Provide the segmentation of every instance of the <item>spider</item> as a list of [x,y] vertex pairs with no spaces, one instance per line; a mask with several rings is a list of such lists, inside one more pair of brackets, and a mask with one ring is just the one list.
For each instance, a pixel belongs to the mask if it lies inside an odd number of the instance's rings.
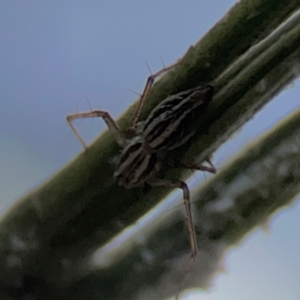
[[[127,140],[119,127],[108,112],[103,110],[96,110],[68,115],[66,118],[72,130],[86,149],[86,144],[73,125],[72,120],[80,118],[99,117],[103,118],[116,141],[122,149],[114,174],[117,184],[127,189],[148,184],[151,186],[157,186],[176,187],[182,189],[184,202],[186,210],[188,227],[191,249],[191,258],[195,259],[197,252],[197,242],[195,230],[192,218],[189,189],[187,185],[184,181],[180,181],[173,182],[169,180],[155,178],[155,174],[160,170],[160,153],[164,154],[182,145],[188,141],[195,132],[193,128],[195,121],[200,120],[207,106],[212,99],[214,88],[211,84],[199,86],[177,94],[169,96],[155,107],[144,122],[137,123],[144,102],[156,78],[177,65],[177,63],[164,68],[148,77],[144,90],[140,98],[137,109],[132,121],[131,131],[133,132],[133,137]],[[211,165],[209,167],[201,165],[192,166],[192,168],[212,173],[216,173],[216,169],[207,157],[206,161]]]

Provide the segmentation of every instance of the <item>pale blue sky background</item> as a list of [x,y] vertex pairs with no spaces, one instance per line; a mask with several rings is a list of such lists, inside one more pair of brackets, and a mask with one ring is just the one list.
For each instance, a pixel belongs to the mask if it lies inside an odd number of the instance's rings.
[[[93,108],[101,107],[111,112],[116,117],[137,97],[128,90],[142,91],[146,79],[149,74],[145,63],[146,59],[153,72],[161,68],[160,55],[167,65],[175,61],[228,11],[234,2],[229,0],[193,1],[75,1],[33,1],[0,1],[0,87],[1,95],[0,118],[0,212],[2,213],[25,192],[41,183],[83,149],[66,124],[65,116],[73,110],[81,111],[89,109],[84,95],[86,94]],[[267,235],[259,229],[251,234],[240,246],[230,251],[224,263],[228,273],[217,276],[210,291],[194,294],[187,299],[227,300],[278,299],[300,300],[299,280],[300,276],[300,231],[299,226],[300,206],[298,202],[275,215],[269,223],[270,231]],[[214,160],[219,167],[241,147],[275,124],[279,120],[299,106],[299,83],[295,82],[252,120],[215,154]],[[79,124],[80,131],[88,142],[106,127],[101,120],[86,120]]]

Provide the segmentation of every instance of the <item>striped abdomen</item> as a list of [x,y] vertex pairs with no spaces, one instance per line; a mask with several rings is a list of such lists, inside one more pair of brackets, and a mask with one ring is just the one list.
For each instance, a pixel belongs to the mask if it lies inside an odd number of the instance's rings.
[[142,133],[148,146],[152,149],[158,151],[164,149],[173,149],[185,143],[194,133],[194,127],[196,122],[200,119],[212,97],[214,89],[212,86],[208,85],[207,86],[195,88],[169,97],[160,103],[151,113],[145,123]]
[[141,137],[136,137],[138,138],[133,139],[131,143],[125,148],[121,154],[120,160],[118,164],[117,168],[114,174],[118,184],[123,187],[128,189],[139,185],[147,180],[157,169],[157,157],[156,153],[149,153],[145,148]]

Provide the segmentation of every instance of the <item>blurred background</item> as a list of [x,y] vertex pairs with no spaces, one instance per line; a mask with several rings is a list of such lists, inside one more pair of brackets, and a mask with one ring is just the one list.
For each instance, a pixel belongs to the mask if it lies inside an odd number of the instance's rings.
[[[0,118],[0,207],[1,216],[20,197],[47,179],[81,151],[82,147],[66,123],[65,116],[73,112],[89,110],[88,100],[92,108],[101,108],[107,110],[116,118],[138,97],[131,90],[141,93],[149,73],[145,60],[154,73],[162,67],[161,57],[166,66],[177,60],[217,22],[234,4],[233,0],[213,1],[167,1],[89,1],[50,1],[24,0],[20,1],[0,1],[0,87],[1,95]],[[266,223],[267,233],[262,227],[254,231],[236,247],[229,250],[224,260],[224,273],[217,274],[208,291],[195,290],[187,292],[185,299],[193,300],[198,299],[216,300],[255,299],[300,299],[299,279],[300,275],[300,228],[299,224],[300,206],[297,200],[293,205],[278,212]],[[252,140],[273,126],[281,119],[299,107],[300,84],[295,82],[260,112],[215,153],[213,160],[218,169]],[[91,142],[106,126],[101,119],[78,121],[76,126],[86,141]],[[200,171],[195,176],[200,180],[205,179]]]

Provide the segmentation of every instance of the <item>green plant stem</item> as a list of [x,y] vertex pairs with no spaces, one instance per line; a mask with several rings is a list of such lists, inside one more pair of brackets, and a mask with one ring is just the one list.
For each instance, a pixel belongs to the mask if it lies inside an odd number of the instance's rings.
[[[154,189],[145,196],[140,188],[125,191],[116,185],[112,177],[113,167],[109,161],[119,150],[109,133],[105,131],[89,148],[37,189],[24,196],[6,215],[1,222],[0,239],[2,255],[0,257],[0,282],[14,290],[21,291],[27,281],[34,286],[42,281],[47,286],[57,286],[70,271],[66,265],[72,265],[73,277],[81,276],[82,270],[77,264],[82,258],[86,258],[93,250],[102,245],[120,231],[120,225],[126,227],[134,222],[168,193],[171,189]],[[231,81],[232,77],[219,77],[240,55],[246,52],[255,43],[265,37],[294,11],[300,7],[299,1],[291,1],[287,4],[280,1],[244,0],[235,6],[224,19],[219,22],[204,38],[189,51],[175,70],[163,78],[155,85],[143,110],[142,119],[146,116],[153,107],[167,95],[184,90],[205,81],[211,81],[216,78],[220,78],[229,85],[222,85],[216,80],[216,84],[220,89],[207,116],[203,121],[206,127],[200,126],[197,137],[192,142],[173,154],[174,158],[185,155],[191,159],[199,155],[203,157],[215,149],[228,138],[230,132],[240,127],[260,107],[270,99],[270,93],[268,89],[258,94],[257,101],[250,106],[244,104],[247,95],[258,91],[252,88],[263,80],[279,64],[286,68],[288,73],[291,68],[291,59],[297,60],[295,54],[300,43],[298,39],[299,27],[287,31],[290,36],[284,40],[285,44],[271,60],[259,60],[243,75],[243,67],[238,72],[244,76],[237,76]],[[126,129],[133,114],[136,103],[120,118],[120,126]],[[230,112],[225,132],[218,131],[219,121]],[[274,77],[274,82],[268,82],[268,87],[274,88],[279,79]],[[249,71],[253,72],[254,76],[244,80]],[[283,88],[284,85],[278,85],[273,93]],[[241,115],[236,109],[241,106],[244,110]],[[174,178],[179,177],[183,172],[174,173]],[[290,80],[299,74],[296,69]],[[209,135],[202,136],[209,128]],[[165,167],[164,171],[171,170]]]

